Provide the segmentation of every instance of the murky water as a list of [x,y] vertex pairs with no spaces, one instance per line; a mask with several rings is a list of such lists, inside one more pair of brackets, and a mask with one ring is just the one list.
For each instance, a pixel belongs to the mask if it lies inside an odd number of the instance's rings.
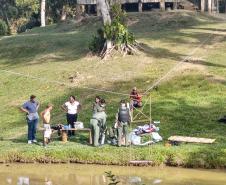
[[121,184],[143,184],[150,185],[154,184],[165,185],[226,185],[226,171],[214,170],[206,170],[186,169],[178,168],[160,167],[156,168],[150,167],[128,167],[108,166],[88,165],[68,164],[54,165],[26,164],[27,165],[19,164],[12,164],[8,165],[2,164],[0,167],[0,185],[107,185],[109,182],[104,173],[106,171],[112,171],[118,178]]

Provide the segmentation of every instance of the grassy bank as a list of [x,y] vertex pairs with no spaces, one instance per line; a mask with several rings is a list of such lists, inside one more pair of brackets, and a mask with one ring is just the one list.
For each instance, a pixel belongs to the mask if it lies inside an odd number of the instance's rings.
[[[35,29],[20,35],[0,38],[0,68],[28,75],[30,77],[25,77],[2,71],[0,75],[0,100],[1,104],[0,111],[0,162],[79,162],[105,164],[116,164],[123,165],[128,164],[129,160],[152,160],[154,165],[166,164],[178,166],[213,168],[226,168],[226,126],[215,121],[226,113],[226,66],[225,62],[226,52],[226,23],[219,18],[188,12],[154,12],[156,13],[129,14],[128,19],[129,29],[133,31],[138,41],[143,43],[144,51],[141,55],[124,57],[118,56],[104,62],[100,62],[99,58],[88,55],[88,44],[92,35],[100,25],[100,21],[96,18],[89,18],[80,23],[69,22]],[[89,87],[128,94],[133,86],[136,86],[143,92],[203,42],[203,46],[198,48],[191,58],[180,64],[172,74],[167,77],[151,94],[152,98],[152,119],[161,121],[160,132],[165,141],[150,147],[139,147],[119,148],[111,146],[96,148],[87,145],[87,138],[81,134],[66,144],[62,144],[56,137],[46,150],[39,145],[27,146],[26,141],[26,123],[23,115],[17,108],[32,94],[36,94],[42,104],[41,109],[50,101],[55,105],[53,113],[53,124],[66,122],[64,113],[59,108],[67,99],[70,94],[74,94],[84,106],[79,118],[88,127],[91,114],[91,107],[93,99],[97,95],[103,96],[107,102],[108,125],[112,125],[119,101],[126,96],[116,94],[100,92],[84,88]],[[179,135],[216,138],[216,143],[212,145],[185,144],[174,147],[165,147],[164,142],[172,135]],[[74,82],[70,82],[69,77],[77,75]],[[144,107],[144,112],[148,113],[149,107]],[[55,81],[65,83],[61,85]],[[37,137],[41,141],[41,134]]]

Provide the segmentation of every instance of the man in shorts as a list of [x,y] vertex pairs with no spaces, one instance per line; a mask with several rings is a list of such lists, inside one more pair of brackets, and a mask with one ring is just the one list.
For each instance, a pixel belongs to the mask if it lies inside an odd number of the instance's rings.
[[53,105],[51,104],[49,104],[47,105],[45,110],[41,112],[41,117],[43,122],[44,132],[44,140],[43,144],[45,147],[48,143],[49,144],[52,132],[50,124],[51,116],[51,112],[53,108]]

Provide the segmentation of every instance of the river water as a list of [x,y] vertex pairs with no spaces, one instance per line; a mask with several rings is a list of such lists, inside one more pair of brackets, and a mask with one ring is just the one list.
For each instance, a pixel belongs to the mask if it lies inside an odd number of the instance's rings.
[[117,179],[121,182],[118,184],[140,184],[151,185],[155,184],[164,185],[226,185],[226,171],[222,170],[213,170],[191,169],[176,168],[166,167],[129,167],[107,166],[91,165],[69,164],[53,164],[49,165],[41,164],[0,164],[0,185],[107,185],[109,182],[105,175],[105,171],[110,171],[117,176]]

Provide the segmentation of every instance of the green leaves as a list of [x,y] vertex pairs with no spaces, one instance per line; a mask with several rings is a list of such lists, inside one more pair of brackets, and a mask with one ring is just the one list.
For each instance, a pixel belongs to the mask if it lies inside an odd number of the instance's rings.
[[94,53],[100,53],[102,49],[104,46],[104,44],[106,40],[104,37],[104,33],[103,29],[98,29],[97,31],[97,35],[93,35],[93,36],[89,44],[89,50],[93,52]]
[[126,45],[129,44],[133,44],[135,41],[134,35],[128,31],[128,29],[125,22],[126,22],[126,13],[121,9],[121,5],[119,4],[114,4],[111,9],[112,19],[112,24],[108,24],[104,25],[104,29],[105,37],[106,39],[110,40],[117,46],[124,44]]
[[8,27],[6,23],[2,20],[0,18],[0,35],[7,35],[8,31]]
[[100,53],[104,47],[104,42],[107,40],[111,41],[113,45],[117,49],[121,48],[125,46],[132,45],[135,43],[135,39],[134,35],[130,32],[129,31],[127,26],[126,25],[126,13],[121,9],[121,5],[117,4],[114,4],[111,9],[112,23],[110,24],[108,23],[103,26],[103,29],[98,29],[103,31],[101,32],[103,33],[93,36],[93,37],[90,43],[89,48],[92,52],[96,53]]
[[109,172],[105,172],[106,176],[109,178],[110,182],[108,185],[115,185],[119,183],[120,181],[119,182],[114,174],[113,175],[111,171],[107,171]]
[[129,44],[133,44],[135,41],[134,35],[130,32],[129,32],[127,27],[117,19],[113,19],[112,24],[110,25],[108,24],[104,25],[104,35],[107,40],[111,40],[114,44],[118,46],[122,44],[126,44],[125,45]]

